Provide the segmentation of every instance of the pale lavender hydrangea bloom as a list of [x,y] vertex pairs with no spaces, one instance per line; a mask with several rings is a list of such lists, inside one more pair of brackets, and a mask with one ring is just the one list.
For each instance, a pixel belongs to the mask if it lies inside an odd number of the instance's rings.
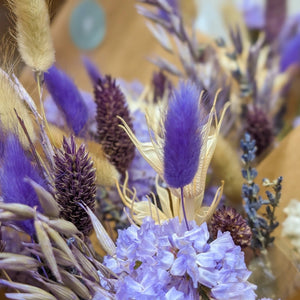
[[194,222],[189,223],[191,229],[187,231],[184,223],[180,223],[177,217],[157,226],[152,219],[146,217],[141,227],[132,225],[128,229],[118,232],[116,257],[106,256],[103,263],[120,277],[116,286],[118,299],[199,299],[199,286],[204,286],[210,289],[211,296],[217,299],[255,299],[254,289],[257,287],[247,281],[251,273],[247,268],[244,261],[244,254],[239,246],[234,244],[229,232],[219,233],[217,239],[209,243],[209,234],[206,223],[199,226]]

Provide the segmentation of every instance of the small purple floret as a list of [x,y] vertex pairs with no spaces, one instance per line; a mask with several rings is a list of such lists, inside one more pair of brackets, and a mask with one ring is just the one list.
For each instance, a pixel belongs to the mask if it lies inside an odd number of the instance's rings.
[[56,104],[63,112],[67,123],[70,128],[74,131],[75,135],[79,135],[79,134],[85,126],[88,119],[88,111],[83,99],[79,91],[74,83],[70,77],[61,70],[53,66],[45,73],[45,82],[48,90]]
[[204,119],[201,119],[199,103],[199,91],[196,86],[189,82],[185,83],[181,82],[179,88],[173,94],[170,100],[165,122],[165,134],[164,157],[164,177],[168,185],[175,188],[183,187],[192,181],[198,169],[199,159],[201,147],[201,130],[204,124]]

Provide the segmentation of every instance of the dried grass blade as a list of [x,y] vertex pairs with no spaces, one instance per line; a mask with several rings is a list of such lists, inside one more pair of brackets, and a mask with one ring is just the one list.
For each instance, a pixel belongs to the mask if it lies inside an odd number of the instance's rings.
[[80,297],[87,300],[92,298],[92,297],[89,291],[85,285],[78,279],[73,275],[64,270],[61,270],[62,279],[65,285],[71,289]]
[[91,262],[84,256],[84,254],[74,246],[72,246],[72,248],[73,252],[82,268],[84,273],[88,278],[92,278],[93,280],[94,281],[99,282],[99,277],[97,272],[95,268]]
[[42,289],[30,285],[19,283],[9,281],[2,279],[0,279],[0,286],[2,285],[8,287],[16,289],[26,293],[30,293],[34,295],[39,295],[40,299],[47,300],[56,300],[56,298]]
[[54,219],[56,220],[51,220],[47,221],[47,224],[52,228],[58,232],[65,235],[69,237],[73,236],[77,234],[80,234],[80,232],[74,224],[66,220],[60,219]]
[[62,282],[61,276],[58,270],[58,268],[54,255],[52,246],[49,238],[43,227],[43,225],[39,220],[35,220],[34,224],[39,244],[50,269],[51,270],[53,274],[59,282]]
[[16,221],[28,219],[29,218],[25,217],[19,216],[11,212],[7,211],[1,211],[0,214],[0,220],[1,222],[12,221]]
[[106,231],[104,227],[96,216],[88,206],[81,206],[85,209],[89,216],[91,220],[98,240],[103,249],[110,255],[112,256],[114,255],[116,251],[116,247],[113,241],[110,237]]
[[14,203],[4,203],[0,202],[0,209],[2,209],[13,213],[19,216],[30,219],[30,218],[34,218],[35,212],[36,211],[32,208],[26,205]]
[[75,293],[70,289],[64,286],[43,281],[43,284],[46,285],[49,290],[54,294],[57,299],[62,300],[79,300],[79,299]]
[[2,269],[14,271],[19,271],[36,270],[40,265],[40,263],[35,259],[27,256],[14,254],[10,253],[0,253],[0,269]]
[[70,249],[63,238],[53,229],[48,226],[48,225],[44,223],[43,226],[52,240],[56,243],[57,247],[65,253],[66,253],[68,257],[72,260],[73,264],[75,265],[77,269],[81,271],[81,269],[71,250]]

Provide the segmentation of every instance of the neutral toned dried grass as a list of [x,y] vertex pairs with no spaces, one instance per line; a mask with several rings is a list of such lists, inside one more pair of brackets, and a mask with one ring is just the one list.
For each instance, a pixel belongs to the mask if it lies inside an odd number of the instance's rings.
[[55,61],[55,54],[50,31],[50,22],[47,4],[44,0],[10,0],[11,7],[13,12],[16,16],[17,34],[16,34],[19,50],[22,58],[27,65],[36,71],[41,71],[45,72]]
[[24,103],[17,92],[8,76],[4,71],[0,69],[0,113],[1,127],[6,131],[12,132],[17,134],[22,144],[25,148],[28,148],[29,144],[28,140],[25,135],[23,130],[16,116],[14,109],[16,110],[19,116],[23,119],[25,126],[32,141],[36,140],[36,136],[34,130],[34,126],[32,122],[31,116]]

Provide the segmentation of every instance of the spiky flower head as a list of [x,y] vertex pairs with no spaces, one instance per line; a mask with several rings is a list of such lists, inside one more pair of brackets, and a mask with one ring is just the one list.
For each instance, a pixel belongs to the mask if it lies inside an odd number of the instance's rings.
[[83,234],[88,235],[92,229],[92,225],[89,216],[80,204],[82,202],[89,207],[92,211],[94,210],[96,194],[96,186],[95,182],[96,178],[93,163],[85,149],[84,143],[77,149],[75,141],[73,136],[68,140],[64,137],[62,148],[61,150],[57,149],[54,157],[55,163],[55,197],[61,207],[61,217],[73,223]]
[[246,117],[245,128],[245,132],[248,132],[252,138],[256,141],[257,151],[257,155],[259,155],[270,146],[274,138],[274,134],[273,130],[272,125],[266,113],[259,107],[256,106],[252,109],[248,110]]
[[117,170],[122,174],[127,170],[134,157],[135,147],[126,133],[118,126],[122,123],[118,118],[118,116],[125,120],[132,131],[132,122],[129,111],[127,107],[125,98],[120,88],[116,85],[116,81],[109,76],[106,76],[102,79],[100,78],[95,88],[95,99],[97,106],[97,115],[98,135],[99,141],[102,145],[105,152],[108,156],[112,164],[116,166]]
[[211,231],[213,238],[216,238],[219,230],[223,232],[229,231],[235,244],[240,246],[243,248],[250,246],[251,242],[252,234],[251,229],[248,225],[246,220],[233,208],[223,206],[223,208],[217,210],[213,215],[211,219],[210,224]]

